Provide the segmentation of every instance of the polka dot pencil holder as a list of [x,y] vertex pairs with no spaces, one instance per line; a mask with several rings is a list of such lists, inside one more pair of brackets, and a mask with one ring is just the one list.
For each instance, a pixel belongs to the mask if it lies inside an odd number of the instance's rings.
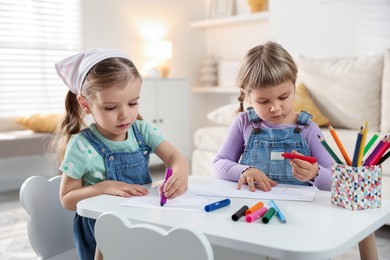
[[365,166],[354,167],[343,164],[333,163],[332,168],[331,203],[350,210],[360,210],[364,209],[377,208],[381,207],[382,169],[381,165]]

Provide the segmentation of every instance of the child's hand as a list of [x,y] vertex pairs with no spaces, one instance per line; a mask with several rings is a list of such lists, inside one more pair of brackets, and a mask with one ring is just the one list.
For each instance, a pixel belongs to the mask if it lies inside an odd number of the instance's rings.
[[147,195],[148,194],[148,190],[144,187],[140,185],[134,184],[130,184],[118,181],[106,180],[108,181],[102,181],[95,185],[100,185],[102,189],[104,194],[106,194],[124,197],[139,196]]
[[175,174],[175,172],[173,172],[172,176],[171,176],[165,184],[166,185],[160,185],[159,190],[161,195],[161,192],[164,192],[164,196],[168,199],[172,199],[177,197],[181,195],[187,191],[188,189],[188,177],[187,175],[179,174]]
[[[319,168],[318,163],[316,163],[312,164],[303,160],[297,159],[293,159],[289,161],[292,167],[292,173],[294,177],[298,180],[303,182],[311,180],[318,174]],[[299,153],[293,150],[293,153],[297,154],[301,154]]]
[[243,172],[239,180],[237,185],[237,189],[241,189],[242,184],[247,183],[249,187],[249,190],[253,192],[257,190],[255,186],[259,187],[262,191],[270,191],[272,187],[276,186],[277,182],[270,179],[266,176],[263,172],[256,168],[249,168]]

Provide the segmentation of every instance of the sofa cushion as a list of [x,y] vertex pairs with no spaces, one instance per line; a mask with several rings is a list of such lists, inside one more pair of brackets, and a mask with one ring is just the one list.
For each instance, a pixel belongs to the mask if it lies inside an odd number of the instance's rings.
[[293,109],[296,112],[306,111],[312,115],[312,120],[320,126],[326,126],[328,122],[328,118],[324,115],[322,113],[315,104],[310,94],[303,83],[301,83],[296,85],[296,96]]
[[297,82],[304,83],[318,107],[329,119],[329,120],[334,127],[353,129],[358,129],[367,119],[370,130],[375,131],[379,130],[380,123],[381,103],[381,90],[383,66],[383,54],[372,55],[374,56],[346,58],[320,59],[309,58],[301,56],[296,58],[299,70]]
[[59,124],[60,120],[63,116],[62,114],[33,114],[33,115],[21,117],[16,119],[16,122],[23,127],[30,130],[40,133],[51,133],[55,132],[58,124]]
[[230,104],[219,107],[213,110],[207,114],[207,119],[211,121],[213,123],[219,125],[224,125],[228,126],[232,123],[234,119],[237,114],[237,108],[238,110],[240,104],[236,103],[234,104]]
[[384,61],[383,79],[382,84],[382,101],[381,120],[381,131],[389,133],[390,131],[390,49],[385,50]]
[[195,148],[208,151],[212,151],[214,152],[218,151],[220,147],[223,143],[226,135],[228,131],[228,126],[212,126],[210,127],[206,127],[198,129],[194,134],[193,140]]

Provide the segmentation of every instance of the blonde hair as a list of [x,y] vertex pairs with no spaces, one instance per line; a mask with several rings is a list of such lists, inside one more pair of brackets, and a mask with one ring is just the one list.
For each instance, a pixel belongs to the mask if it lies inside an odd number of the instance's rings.
[[250,94],[253,89],[267,87],[275,86],[291,80],[295,85],[298,71],[297,66],[289,53],[278,43],[270,41],[264,44],[256,46],[248,51],[241,61],[241,65],[239,71],[238,70],[237,84],[240,89],[240,94],[237,100],[241,103],[237,111],[244,111],[244,106],[243,104],[246,96]]
[[[130,60],[123,58],[108,58],[97,63],[88,73],[85,78],[82,86],[81,95],[85,97],[88,100],[93,99],[95,94],[106,88],[117,87],[125,87],[129,81],[133,81],[137,79],[142,79],[135,65]],[[85,126],[84,120],[85,114],[77,100],[77,95],[68,90],[65,100],[65,115],[57,128],[56,134],[51,143],[51,148],[57,155],[58,163],[61,163],[64,157],[66,147],[72,135],[80,132]],[[138,115],[137,119],[142,119],[142,116]]]

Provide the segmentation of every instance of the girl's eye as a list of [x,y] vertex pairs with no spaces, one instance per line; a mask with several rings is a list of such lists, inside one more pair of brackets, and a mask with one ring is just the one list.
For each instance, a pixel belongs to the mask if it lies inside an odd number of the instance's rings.
[[265,104],[269,101],[266,100],[264,101],[257,101],[258,104]]
[[137,106],[138,104],[138,102],[133,102],[135,103],[129,103],[130,106]]
[[279,98],[282,100],[284,100],[288,98],[288,96],[283,96]]
[[114,110],[116,107],[105,107],[104,109],[108,111]]

